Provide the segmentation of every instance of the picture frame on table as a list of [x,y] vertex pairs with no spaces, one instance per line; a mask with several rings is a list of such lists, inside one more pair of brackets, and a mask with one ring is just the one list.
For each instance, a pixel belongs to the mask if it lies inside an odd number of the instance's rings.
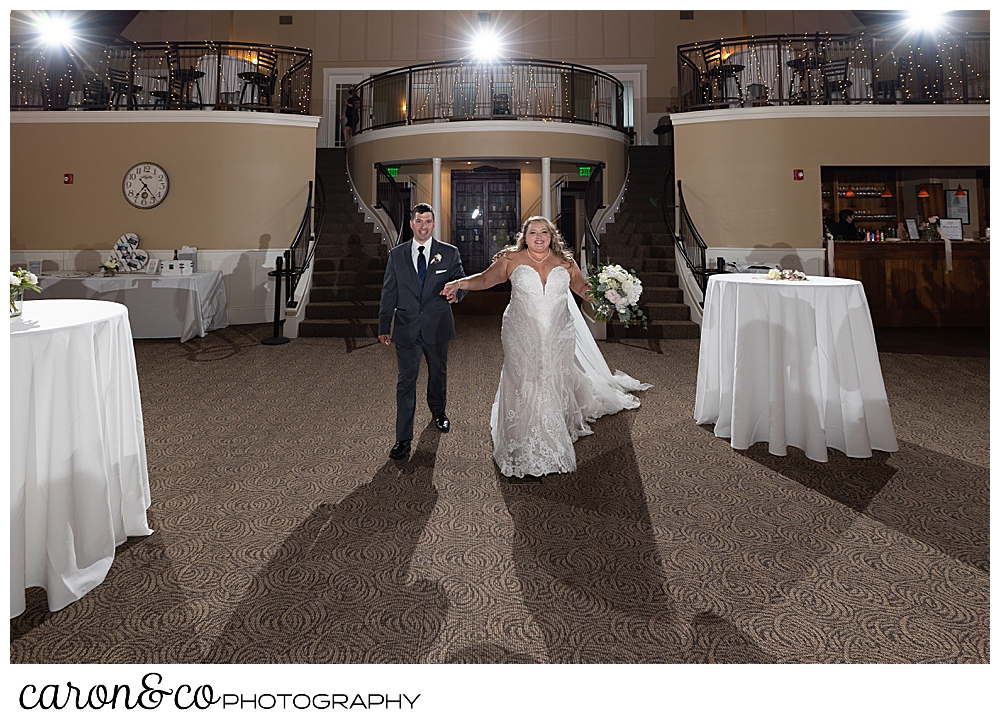
[[963,241],[963,226],[961,218],[941,218],[938,223],[938,231],[942,238],[954,241]]
[[962,223],[967,225],[971,224],[969,205],[969,193],[963,190],[961,196],[957,195],[957,189],[953,190],[945,190],[945,199],[946,203],[947,217],[960,219]]
[[160,264],[160,260],[151,258],[148,262],[144,272],[148,275],[155,275],[159,274]]
[[42,273],[43,260],[27,260],[27,271],[37,276],[41,275]]
[[905,220],[907,232],[910,240],[913,241],[919,240],[921,236],[916,218],[906,218]]

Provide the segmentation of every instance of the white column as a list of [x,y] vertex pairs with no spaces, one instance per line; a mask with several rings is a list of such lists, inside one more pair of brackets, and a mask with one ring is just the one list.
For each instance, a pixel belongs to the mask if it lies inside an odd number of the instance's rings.
[[435,211],[436,218],[440,219],[443,212],[441,207],[442,201],[441,172],[442,158],[437,157],[432,159],[432,199],[431,203]]
[[551,187],[551,158],[545,157],[541,159],[541,215],[547,219],[552,219]]

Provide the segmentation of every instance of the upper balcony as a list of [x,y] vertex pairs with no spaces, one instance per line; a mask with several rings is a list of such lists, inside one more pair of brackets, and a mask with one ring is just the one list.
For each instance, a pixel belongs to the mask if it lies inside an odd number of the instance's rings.
[[504,59],[491,62],[460,59],[410,66],[373,76],[357,86],[360,99],[359,133],[391,127],[442,121],[523,120],[586,124],[626,133],[624,122],[624,88],[620,81],[604,72],[583,66],[549,60],[523,59]]
[[917,34],[886,30],[850,35],[811,34],[763,36],[716,40],[678,46],[679,111],[726,108],[817,104],[964,104],[989,102],[989,33]]
[[45,47],[35,44],[11,44],[11,111],[30,110],[226,110],[259,111],[308,115],[312,75],[312,53],[307,49],[233,42],[190,42],[82,44],[78,47]]

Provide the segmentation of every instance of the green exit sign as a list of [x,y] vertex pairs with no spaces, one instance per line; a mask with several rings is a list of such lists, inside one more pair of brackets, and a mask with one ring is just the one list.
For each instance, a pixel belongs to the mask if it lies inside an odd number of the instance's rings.
[[579,177],[590,177],[592,169],[592,166],[579,166]]
[[386,173],[393,178],[397,178],[399,170],[399,167],[386,167]]

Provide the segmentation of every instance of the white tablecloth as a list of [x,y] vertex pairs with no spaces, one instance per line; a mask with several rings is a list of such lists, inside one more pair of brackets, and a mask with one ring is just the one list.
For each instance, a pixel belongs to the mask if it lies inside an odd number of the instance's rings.
[[870,457],[873,449],[894,452],[898,450],[878,357],[870,314],[862,284],[854,280],[818,277],[802,282],[765,280],[761,275],[723,274],[710,277],[704,305],[695,409],[697,424],[715,424],[715,436],[731,439],[732,448],[745,449],[757,442],[768,441],[771,454],[785,455],[788,444],[800,448],[811,459],[826,463],[828,446],[855,458]]
[[49,608],[56,611],[74,602],[103,581],[111,565],[115,548],[129,536],[150,535],[145,513],[150,503],[141,403],[127,311],[122,305],[99,301],[34,300],[24,302],[22,317],[10,320],[10,454],[10,617],[25,611],[25,587],[40,586],[47,590]]
[[[202,338],[209,331],[229,325],[226,295],[222,271],[198,272],[189,276],[161,276],[138,273],[105,277],[98,275],[82,278],[59,278],[45,275],[40,278],[42,299],[98,299],[121,303],[128,307],[133,338],[179,338],[182,343],[197,336]],[[39,295],[28,291],[25,299],[38,299]]]

